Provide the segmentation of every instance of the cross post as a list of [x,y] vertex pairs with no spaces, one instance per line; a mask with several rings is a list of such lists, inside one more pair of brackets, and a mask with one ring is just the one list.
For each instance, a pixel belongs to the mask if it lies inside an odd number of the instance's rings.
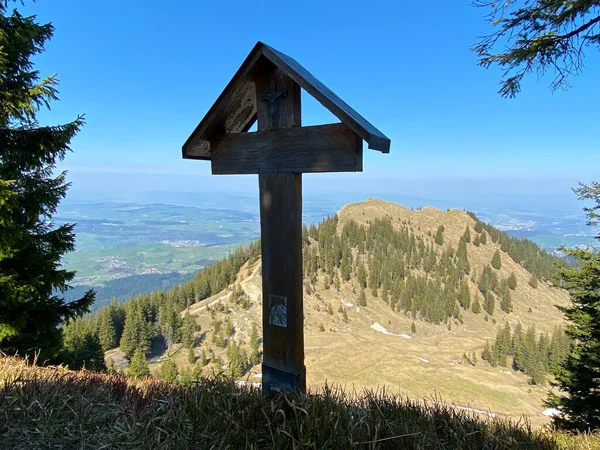
[[[261,226],[262,272],[263,350],[262,381],[263,391],[266,396],[271,396],[280,391],[306,390],[306,374],[304,360],[302,261],[302,173],[259,173],[259,193]],[[301,127],[301,91],[299,85],[276,68],[256,80],[257,98],[268,100],[257,104],[258,131]]]
[[[185,159],[211,160],[212,174],[258,174],[261,230],[262,256],[263,394],[269,397],[279,392],[306,391],[306,371],[304,363],[303,294],[302,271],[302,173],[363,171],[363,140],[371,149],[389,153],[390,140],[292,58],[259,41],[216,101],[183,145],[182,154]],[[340,123],[303,127],[301,121],[301,88],[306,91],[339,119]],[[257,132],[248,132],[256,121]]]

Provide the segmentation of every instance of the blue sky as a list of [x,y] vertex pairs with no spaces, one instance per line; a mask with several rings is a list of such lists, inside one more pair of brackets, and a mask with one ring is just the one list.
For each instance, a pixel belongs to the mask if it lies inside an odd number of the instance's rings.
[[[85,112],[87,124],[73,143],[74,152],[65,163],[76,188],[156,189],[193,190],[212,185],[241,190],[258,186],[252,177],[210,177],[209,162],[182,161],[180,147],[216,98],[258,39],[295,58],[393,141],[390,155],[366,150],[363,174],[323,175],[308,176],[305,185],[370,186],[379,183],[400,191],[421,186],[434,193],[451,186],[465,193],[483,184],[495,192],[565,192],[579,180],[588,181],[596,177],[600,166],[598,113],[600,65],[597,52],[589,48],[584,73],[573,80],[570,92],[549,92],[550,77],[529,77],[517,99],[507,100],[497,95],[500,71],[478,68],[475,54],[468,50],[482,34],[490,31],[482,10],[469,7],[466,2],[330,1],[277,2],[201,1],[86,1],[42,0],[28,5],[23,10],[55,25],[56,32],[45,53],[35,60],[42,75],[59,73],[61,101],[41,117],[45,123],[66,122]],[[305,125],[333,122],[335,118],[304,94],[303,120]]]

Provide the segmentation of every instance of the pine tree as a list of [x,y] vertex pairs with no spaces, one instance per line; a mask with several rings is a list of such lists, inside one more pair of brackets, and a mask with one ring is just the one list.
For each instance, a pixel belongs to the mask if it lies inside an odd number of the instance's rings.
[[482,309],[481,305],[479,301],[479,296],[477,295],[471,309],[473,313],[477,314],[481,313]]
[[57,98],[57,80],[54,75],[40,80],[31,60],[41,53],[55,31],[52,24],[37,24],[34,17],[24,17],[15,10],[8,16],[8,2],[0,2],[0,198],[0,350],[8,354],[31,355],[39,351],[37,360],[42,362],[54,359],[61,349],[61,324],[86,312],[94,300],[94,293],[90,290],[80,299],[68,303],[60,294],[66,290],[75,273],[64,269],[60,264],[62,256],[74,250],[75,239],[73,223],[55,227],[52,220],[60,200],[64,198],[68,189],[65,172],[55,175],[56,164],[65,158],[71,141],[84,123],[81,117],[66,125],[40,126],[37,120],[38,110]]
[[195,352],[193,347],[189,347],[188,350],[187,359],[189,364],[195,364],[196,360]]
[[367,302],[366,295],[364,289],[361,288],[361,290],[359,296],[358,305],[362,307],[366,307],[367,306]]
[[230,318],[231,317],[227,317],[223,325],[224,328],[223,328],[225,336],[228,338],[234,334],[235,330],[235,328]]
[[484,303],[483,308],[489,315],[493,315],[495,308],[495,299],[493,294],[489,291],[487,291],[484,295]]
[[517,278],[515,273],[513,272],[512,271],[510,275],[508,278],[508,286],[511,290],[515,290],[517,287]]
[[138,378],[150,376],[150,371],[146,359],[144,352],[141,348],[137,348],[134,352],[132,357],[128,371],[128,376],[135,378]]
[[482,245],[486,245],[487,243],[487,233],[484,231],[482,231],[480,235],[480,242]]
[[565,362],[569,354],[571,345],[571,340],[560,326],[554,328],[551,338],[549,352],[549,369],[554,372],[558,370],[561,365]]
[[198,366],[199,364],[202,368],[210,363],[210,359],[207,355],[204,349],[202,349],[200,355],[198,362]]
[[472,5],[489,8],[486,12],[486,19],[493,27],[492,32],[483,34],[473,48],[478,57],[478,65],[487,68],[492,67],[501,69],[502,77],[498,93],[505,98],[515,97],[521,90],[523,81],[527,81],[527,75],[533,73],[538,75],[553,72],[554,77],[550,86],[552,90],[569,89],[571,84],[569,77],[579,75],[585,66],[581,44],[591,48],[591,52],[597,52],[600,46],[597,25],[599,19],[597,2],[579,1],[560,2],[536,0],[522,3],[509,1],[498,3],[485,0],[478,0]]
[[513,309],[511,296],[510,292],[510,288],[508,287],[508,283],[505,283],[503,288],[501,288],[501,304],[500,306],[502,311],[506,313],[511,313]]
[[493,256],[491,263],[491,265],[494,269],[499,270],[501,269],[501,256],[499,250],[496,250],[496,251]]
[[528,283],[531,288],[536,289],[538,288],[538,280],[534,273],[532,275]]
[[151,322],[147,322],[140,305],[132,303],[126,313],[125,323],[123,332],[120,343],[121,349],[130,359],[139,347],[145,353],[149,353],[152,340],[155,336],[155,331]]
[[492,360],[498,365],[503,366],[503,367],[507,365],[507,359],[512,343],[512,339],[510,327],[508,321],[503,328],[499,329],[496,336],[496,340],[493,349]]
[[462,270],[461,277],[466,274],[470,274],[470,265],[468,259],[466,244],[464,237],[460,237],[459,241],[456,254],[457,262],[460,266]]
[[61,352],[61,360],[67,363],[69,369],[78,370],[82,368],[94,371],[105,371],[106,369],[103,350],[94,325],[90,319],[84,319],[78,318],[65,325],[63,333],[63,348]]
[[106,351],[117,347],[118,343],[115,325],[111,312],[109,308],[104,308],[98,312],[97,319],[98,336],[103,350]]
[[119,373],[119,371],[113,358],[108,359],[107,372],[110,375],[118,375]]
[[442,246],[444,242],[444,227],[443,225],[439,225],[436,232],[435,239],[435,243],[440,246]]
[[252,364],[257,364],[260,362],[259,347],[260,343],[259,342],[259,336],[257,327],[255,323],[253,323],[250,338],[250,360]]
[[490,348],[489,341],[486,340],[485,346],[481,356],[482,360],[486,361],[491,362],[491,352]]
[[461,307],[466,310],[469,310],[471,304],[470,299],[470,292],[467,279],[463,279],[460,285],[459,296],[458,300]]
[[242,375],[244,371],[247,364],[247,357],[245,352],[241,346],[232,340],[228,345],[226,350],[226,354],[228,359],[229,364],[229,368],[233,377],[238,377]]
[[365,269],[364,264],[360,263],[358,266],[358,270],[357,275],[359,285],[362,289],[367,287],[367,273]]
[[[567,318],[568,324],[565,332],[572,340],[571,350],[566,360],[555,369],[556,383],[562,393],[551,401],[560,406],[565,415],[554,418],[554,424],[562,428],[584,430],[600,428],[600,259],[599,250],[574,248],[576,249],[563,249],[567,256],[574,258],[579,265],[572,267],[559,267],[559,275],[571,297],[572,305],[560,308]],[[600,215],[600,183],[595,182],[588,186],[582,184],[575,190],[580,199],[593,201],[594,205],[585,209],[589,226],[597,226]],[[595,238],[600,241],[600,235]]]
[[181,325],[181,341],[185,348],[192,348],[194,344],[195,336],[196,332],[199,331],[199,327],[195,319],[195,317],[188,313],[187,311],[183,318]]
[[177,367],[175,363],[171,358],[167,358],[161,365],[159,372],[159,377],[165,381],[172,383],[176,383],[179,375]]
[[351,276],[352,262],[352,254],[348,244],[347,240],[344,240],[342,244],[342,256],[340,268],[342,279],[345,281],[349,281]]
[[387,289],[383,288],[382,291],[382,295],[381,297],[382,299],[386,304],[389,303],[388,293]]
[[416,325],[414,321],[413,321],[411,325],[411,330],[412,334],[416,334],[417,330],[416,329]]
[[467,224],[465,231],[463,235],[464,240],[466,243],[470,243],[471,242],[471,238],[470,229],[468,225]]
[[479,234],[476,234],[474,239],[473,240],[473,244],[475,247],[479,247],[480,245],[480,239]]

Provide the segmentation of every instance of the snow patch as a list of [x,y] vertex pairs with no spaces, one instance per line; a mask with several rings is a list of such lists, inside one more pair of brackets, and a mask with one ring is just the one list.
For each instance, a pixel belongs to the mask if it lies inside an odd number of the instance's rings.
[[508,371],[500,371],[500,373],[511,375],[512,375],[512,372]]
[[561,414],[561,411],[557,409],[553,408],[549,408],[542,411],[541,415],[551,417],[557,416]]
[[344,299],[341,299],[341,302],[345,307],[350,308],[354,306],[354,304],[349,302]]
[[401,337],[409,339],[412,337],[406,334],[395,334],[388,331],[387,330],[387,329],[377,322],[375,322],[369,327],[374,330],[383,334]]
[[429,363],[430,361],[426,359],[420,357],[417,359],[419,359],[423,362],[425,363]]

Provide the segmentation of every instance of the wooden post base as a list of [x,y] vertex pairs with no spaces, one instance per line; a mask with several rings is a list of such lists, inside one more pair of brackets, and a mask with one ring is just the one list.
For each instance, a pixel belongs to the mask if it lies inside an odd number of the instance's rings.
[[295,392],[293,391],[306,392],[306,369],[304,366],[299,373],[293,373],[281,370],[263,363],[262,366],[262,387],[264,396],[270,398],[274,396],[278,393]]
[[261,229],[263,312],[263,388],[266,396],[277,390],[284,391],[305,390],[303,321],[302,262],[302,174],[285,173],[287,174],[259,174]]

